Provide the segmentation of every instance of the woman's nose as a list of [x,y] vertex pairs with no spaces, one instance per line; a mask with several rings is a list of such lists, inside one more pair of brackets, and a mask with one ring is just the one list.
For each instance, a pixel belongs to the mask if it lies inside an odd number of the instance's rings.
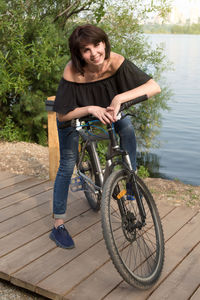
[[96,55],[96,51],[95,47],[93,48],[91,48],[91,55],[94,56]]

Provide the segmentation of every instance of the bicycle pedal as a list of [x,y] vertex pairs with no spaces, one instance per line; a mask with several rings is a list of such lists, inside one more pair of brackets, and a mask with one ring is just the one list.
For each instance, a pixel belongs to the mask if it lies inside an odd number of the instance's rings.
[[79,191],[84,190],[83,185],[83,180],[81,176],[77,176],[79,177],[75,177],[71,179],[70,188],[70,189],[72,192],[76,192]]

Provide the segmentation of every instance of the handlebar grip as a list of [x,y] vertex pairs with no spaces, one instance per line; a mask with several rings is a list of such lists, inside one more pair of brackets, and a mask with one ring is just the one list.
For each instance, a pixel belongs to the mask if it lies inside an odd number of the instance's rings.
[[127,109],[131,106],[139,103],[144,101],[148,99],[147,95],[145,95],[147,94],[143,95],[134,99],[129,101],[122,104],[119,112],[124,111],[122,110]]

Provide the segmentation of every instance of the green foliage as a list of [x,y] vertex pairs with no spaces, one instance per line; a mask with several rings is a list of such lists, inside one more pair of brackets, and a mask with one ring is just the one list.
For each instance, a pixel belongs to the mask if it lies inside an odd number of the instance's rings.
[[102,142],[98,142],[97,145],[97,152],[99,156],[100,160],[102,166],[105,167],[106,163],[106,156],[108,148],[108,142],[106,141],[100,141]]
[[161,33],[165,34],[167,33],[171,33],[171,29],[172,25],[160,24],[144,24],[143,27],[144,32],[147,33]]
[[11,142],[15,141],[19,141],[21,140],[21,136],[20,133],[19,128],[15,128],[15,123],[13,121],[11,116],[8,116],[5,121],[5,125],[3,129],[0,130],[0,139]]
[[140,166],[137,173],[139,177],[144,178],[146,178],[150,176],[148,169],[143,166]]
[[173,25],[171,28],[171,33],[176,34],[200,34],[200,23],[196,24],[192,24],[178,25]]
[[159,33],[178,34],[200,34],[200,23],[196,23],[196,24],[175,25],[171,24],[152,24],[144,25],[143,28],[144,32],[147,33]]

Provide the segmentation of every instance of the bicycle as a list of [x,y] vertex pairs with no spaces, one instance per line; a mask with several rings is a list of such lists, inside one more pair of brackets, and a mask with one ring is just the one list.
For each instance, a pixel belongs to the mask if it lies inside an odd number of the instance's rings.
[[[77,129],[82,140],[80,144],[79,155],[76,166],[77,168],[77,178],[72,178],[71,187],[72,191],[83,190],[91,208],[96,211],[101,210],[102,227],[103,235],[110,257],[115,267],[125,281],[135,287],[142,289],[150,288],[159,278],[161,274],[164,262],[164,238],[162,226],[158,211],[154,200],[149,190],[143,181],[132,169],[129,156],[126,151],[120,149],[114,130],[113,126],[108,123],[107,128],[108,136],[104,133],[99,135],[93,134],[94,122],[94,117],[87,116],[78,120],[67,121],[62,127],[72,126]],[[106,164],[105,169],[102,169],[96,146],[97,142],[105,139],[109,140],[108,153],[106,156]],[[133,105],[141,102],[147,99],[146,95],[137,98],[122,105],[121,111]],[[119,171],[115,168],[120,166]],[[121,159],[116,161],[116,157]],[[123,117],[127,116],[126,113]]]

